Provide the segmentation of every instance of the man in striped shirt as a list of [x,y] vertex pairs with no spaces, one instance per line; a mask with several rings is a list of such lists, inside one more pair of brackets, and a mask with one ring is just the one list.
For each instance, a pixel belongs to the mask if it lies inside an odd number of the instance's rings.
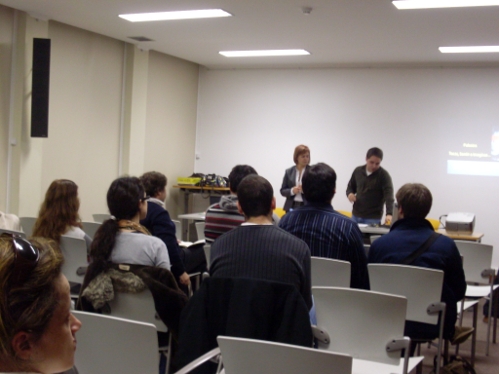
[[[211,245],[219,236],[241,225],[245,220],[244,215],[239,212],[237,206],[237,193],[239,184],[247,175],[258,174],[254,168],[248,165],[236,165],[229,174],[229,181],[230,195],[226,195],[222,196],[219,202],[210,206],[206,212],[205,221],[205,237],[206,243]],[[275,225],[279,222],[279,218],[274,214],[272,218]]]
[[362,235],[356,223],[347,217],[342,215],[334,210],[331,204],[336,189],[336,173],[331,167],[324,163],[319,163],[312,166],[302,179],[303,192],[307,200],[306,205],[287,213],[281,220],[279,226],[288,232],[303,240],[308,244],[312,256],[343,260],[351,263],[351,288],[369,289],[369,282],[367,268],[367,260],[363,245]]
[[252,167],[248,165],[236,165],[229,174],[229,181],[230,195],[223,195],[218,203],[210,206],[206,212],[205,221],[205,239],[207,244],[211,244],[222,234],[238,226],[245,221],[244,216],[238,212],[237,205],[237,188],[242,179],[248,175],[257,174],[256,170]]

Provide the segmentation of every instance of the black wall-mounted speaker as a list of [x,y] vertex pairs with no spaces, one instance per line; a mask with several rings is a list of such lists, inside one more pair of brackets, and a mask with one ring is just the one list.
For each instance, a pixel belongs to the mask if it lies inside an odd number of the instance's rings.
[[32,85],[31,108],[31,137],[40,137],[44,138],[48,137],[49,100],[50,66],[51,39],[33,38],[33,43]]

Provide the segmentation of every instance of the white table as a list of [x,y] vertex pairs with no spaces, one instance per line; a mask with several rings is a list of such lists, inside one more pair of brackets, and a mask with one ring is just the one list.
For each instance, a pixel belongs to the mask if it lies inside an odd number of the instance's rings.
[[196,213],[191,213],[178,215],[178,219],[182,220],[182,240],[187,241],[189,240],[189,225],[187,221],[205,221],[205,213],[207,212],[198,212]]

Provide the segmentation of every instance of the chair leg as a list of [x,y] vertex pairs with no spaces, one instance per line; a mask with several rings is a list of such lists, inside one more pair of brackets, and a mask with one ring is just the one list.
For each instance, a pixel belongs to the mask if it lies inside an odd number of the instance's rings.
[[478,303],[473,306],[473,326],[474,330],[472,334],[471,349],[471,358],[470,362],[472,366],[473,367],[474,367],[476,348],[477,327]]
[[493,337],[493,341],[494,345],[496,343],[497,323],[497,317],[499,306],[499,290],[497,290],[493,292],[495,292],[494,299],[494,305],[493,310],[494,318]]
[[493,295],[494,297],[494,292],[492,288],[491,287],[490,299],[489,303],[487,331],[486,353],[486,356],[489,356],[490,335],[491,326],[492,318],[492,307],[494,300],[495,302]]

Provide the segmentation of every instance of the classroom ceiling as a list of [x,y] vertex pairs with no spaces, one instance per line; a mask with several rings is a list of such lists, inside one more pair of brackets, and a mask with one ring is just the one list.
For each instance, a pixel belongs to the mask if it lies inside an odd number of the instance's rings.
[[[161,52],[194,62],[211,69],[264,68],[284,68],[430,66],[499,66],[499,53],[479,54],[440,54],[438,46],[499,45],[499,6],[421,10],[397,10],[389,0],[130,0],[0,0],[0,4],[27,12],[37,18],[53,20],[139,45],[142,48]],[[118,14],[199,9],[220,8],[234,15],[226,18],[133,23],[119,18]],[[302,48],[310,52],[310,56],[280,57],[226,58],[217,53],[222,50],[291,49]],[[129,37],[141,36],[154,40],[149,42],[136,42]],[[311,7],[310,15],[303,11],[303,7]]]

